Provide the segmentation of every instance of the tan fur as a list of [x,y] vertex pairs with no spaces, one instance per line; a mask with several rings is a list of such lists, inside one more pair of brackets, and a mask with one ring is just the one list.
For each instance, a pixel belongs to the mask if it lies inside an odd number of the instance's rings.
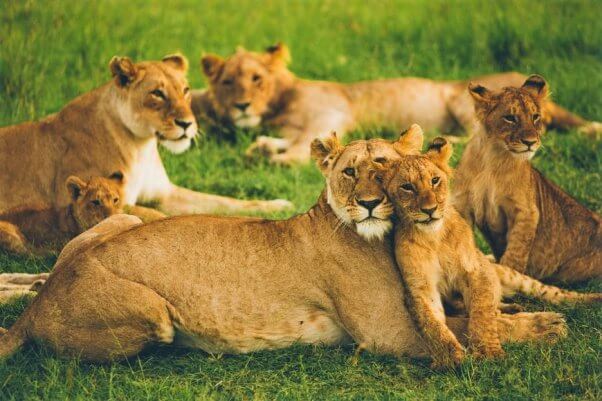
[[[77,355],[84,359],[104,361],[135,355],[147,346],[158,343],[173,343],[202,349],[212,353],[241,353],[286,347],[296,343],[335,344],[352,340],[376,353],[415,356],[424,355],[424,348],[401,301],[404,295],[389,241],[365,241],[352,225],[342,224],[323,194],[317,204],[304,214],[281,221],[246,218],[191,216],[167,218],[144,225],[129,222],[113,224],[118,214],[100,224],[110,224],[109,233],[100,239],[93,234],[93,244],[67,245],[47,283],[18,320],[0,339],[0,356],[6,357],[28,341],[41,341],[63,355]],[[353,160],[357,179],[370,179],[365,169],[372,170],[383,157],[393,160],[399,157],[392,144],[381,140],[356,142],[346,147],[332,146],[320,163],[328,160],[325,173],[327,182],[341,181],[341,168]],[[539,313],[499,317],[500,335],[503,341],[547,340],[565,335],[566,325],[558,313]],[[451,317],[447,323],[462,342],[466,339],[467,319]],[[382,188],[363,184],[362,196],[371,199],[382,195]],[[339,199],[340,191],[348,191],[347,197],[354,196],[353,189],[332,186],[332,197]]]
[[27,206],[0,213],[0,247],[8,251],[16,253],[23,253],[29,250],[40,251],[56,251],[61,249],[69,240],[92,227],[111,215],[121,212],[121,188],[123,181],[122,173],[117,173],[108,178],[94,177],[86,182],[75,176],[69,177],[65,184],[70,193],[71,198],[69,205],[61,208],[46,206]]
[[[250,127],[259,125],[279,132],[281,139],[261,135],[246,153],[250,154],[259,151],[267,153],[272,161],[279,163],[303,162],[309,159],[309,143],[316,138],[324,138],[333,130],[343,136],[351,130],[360,128],[387,127],[395,130],[404,129],[417,122],[428,130],[437,129],[446,133],[472,130],[474,111],[470,97],[466,92],[467,81],[437,81],[413,77],[360,82],[347,84],[306,80],[296,77],[287,67],[290,56],[286,46],[278,44],[261,53],[250,52],[240,48],[236,53],[225,59],[215,55],[205,55],[200,62],[209,85],[207,91],[194,91],[192,105],[198,120],[212,126],[220,126],[222,131],[237,127]],[[549,125],[561,129],[579,127],[591,133],[602,132],[602,125],[587,122],[548,100]],[[509,85],[519,85],[526,77],[517,73],[503,73],[474,78],[472,80],[497,89]]]
[[69,194],[63,184],[68,176],[75,175],[87,179],[93,176],[107,176],[115,171],[122,171],[128,178],[123,195],[125,205],[133,205],[139,202],[155,202],[161,210],[169,214],[196,213],[270,211],[291,207],[287,201],[245,201],[196,192],[176,186],[169,181],[157,149],[157,141],[175,153],[186,150],[198,130],[190,105],[191,98],[186,78],[187,62],[183,56],[173,55],[162,60],[136,63],[125,57],[113,57],[109,67],[114,78],[108,83],[73,100],[60,111],[37,122],[29,122],[0,129],[0,166],[19,166],[19,168],[5,168],[0,171],[0,188],[9,190],[0,190],[0,212],[30,204],[51,205],[61,208],[69,204]]
[[498,333],[496,318],[502,294],[509,295],[517,291],[531,295],[542,296],[555,302],[570,300],[601,301],[602,294],[579,294],[544,285],[503,266],[492,264],[476,247],[470,227],[454,208],[448,204],[448,161],[451,154],[451,146],[442,138],[436,138],[424,156],[405,156],[389,168],[384,179],[387,184],[387,193],[394,205],[398,219],[395,228],[395,254],[407,294],[405,300],[408,310],[425,340],[436,367],[455,365],[463,360],[464,350],[455,336],[446,325],[442,300],[451,301],[457,292],[462,296],[470,318],[468,329],[469,344],[477,356],[494,357],[503,355]]
[[500,263],[539,279],[554,279],[566,282],[573,282],[602,277],[602,230],[600,224],[600,216],[584,207],[530,165],[529,160],[540,146],[544,127],[545,111],[543,107],[547,93],[547,85],[542,77],[532,76],[520,88],[510,87],[496,93],[478,85],[472,85],[470,91],[475,100],[475,107],[481,126],[466,148],[458,168],[454,194],[456,207],[469,222],[477,225],[489,243],[496,258]]

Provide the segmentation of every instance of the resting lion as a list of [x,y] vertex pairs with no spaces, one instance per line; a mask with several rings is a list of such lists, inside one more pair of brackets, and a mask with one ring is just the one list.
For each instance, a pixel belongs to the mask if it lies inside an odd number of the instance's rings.
[[43,205],[32,205],[0,213],[0,248],[13,253],[25,253],[31,250],[59,250],[70,240],[110,216],[121,212],[121,187],[125,178],[119,171],[107,178],[101,177],[93,177],[86,182],[75,176],[70,176],[65,184],[70,194],[70,202],[67,206],[60,208]]
[[153,201],[158,204],[158,208],[169,214],[272,211],[290,206],[289,202],[281,200],[269,201],[240,200],[196,192],[171,184],[157,150],[157,141],[175,153],[186,151],[197,132],[197,126],[190,107],[191,98],[186,78],[187,60],[181,55],[171,55],[162,60],[136,63],[125,57],[114,57],[109,64],[113,80],[73,100],[60,111],[37,122],[29,122],[0,129],[0,208],[1,212],[28,204],[47,204],[63,207],[69,203],[69,195],[64,185],[65,180],[72,175],[87,179],[93,176],[107,176],[116,171],[122,171],[128,179],[124,189],[124,203],[129,206],[139,202]]
[[[309,212],[281,221],[237,217],[179,216],[140,225],[138,220],[116,224],[115,231],[128,229],[97,244],[73,248],[68,244],[49,279],[19,319],[0,339],[0,357],[7,357],[29,341],[41,341],[62,355],[76,355],[88,360],[106,361],[135,355],[147,346],[162,343],[198,348],[211,353],[240,353],[287,347],[296,343],[336,344],[353,340],[362,347],[377,353],[415,356],[424,354],[424,348],[403,305],[403,291],[389,241],[366,240],[358,231],[372,235],[390,224],[382,189],[371,173],[376,165],[398,157],[410,138],[404,137],[394,145],[383,140],[359,141],[345,147],[332,141],[314,143],[313,151],[327,180],[327,189]],[[547,312],[501,315],[498,319],[501,341],[544,340],[564,335],[567,328],[560,314]],[[462,342],[466,339],[467,318],[449,318],[448,324]],[[117,215],[101,223],[106,227]]]
[[[289,52],[285,45],[278,44],[261,53],[251,52],[241,49],[226,59],[216,55],[205,55],[200,62],[209,83],[206,91],[193,91],[192,107],[198,120],[218,127],[254,127],[259,125],[278,132],[282,138],[260,136],[247,152],[251,153],[257,150],[267,153],[272,161],[279,163],[303,162],[309,159],[309,145],[315,137],[324,137],[333,130],[343,135],[354,128],[370,126],[404,129],[416,122],[426,130],[437,129],[444,133],[471,129],[475,113],[471,99],[466,90],[469,81],[437,81],[413,77],[360,82],[347,84],[299,79],[288,68]],[[547,126],[562,129],[578,128],[590,134],[602,132],[602,124],[589,122],[567,111],[551,101],[547,101],[545,117]],[[518,73],[509,72],[470,79],[493,89],[522,83],[526,77]]]

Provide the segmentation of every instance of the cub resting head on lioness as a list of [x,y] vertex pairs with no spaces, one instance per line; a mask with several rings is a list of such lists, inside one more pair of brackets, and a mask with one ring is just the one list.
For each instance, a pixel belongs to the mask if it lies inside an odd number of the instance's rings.
[[[312,150],[329,188],[308,212],[282,221],[234,217],[217,217],[198,215],[167,218],[143,225],[133,222],[123,223],[119,214],[100,223],[105,227],[118,218],[113,235],[92,246],[74,249],[67,244],[70,254],[60,259],[48,281],[14,325],[0,339],[0,357],[10,355],[26,342],[41,341],[63,355],[77,355],[84,359],[104,361],[135,355],[147,346],[158,343],[178,344],[201,349],[211,353],[240,353],[287,347],[295,343],[332,344],[353,341],[374,353],[417,356],[425,354],[425,348],[403,304],[403,290],[389,241],[367,240],[358,232],[357,224],[366,220],[366,210],[374,211],[373,200],[384,202],[383,188],[370,172],[379,166],[400,157],[396,149],[404,149],[411,138],[404,136],[395,144],[382,140],[358,141],[344,147],[335,137],[313,143]],[[560,314],[552,313],[520,313],[516,315],[501,315],[497,318],[501,341],[549,340],[566,334],[566,326]],[[465,341],[468,319],[450,318],[447,323],[461,341]]]
[[[498,335],[496,318],[502,295],[510,295],[516,292],[544,299],[556,303],[567,301],[598,302],[602,300],[602,294],[580,294],[545,285],[504,266],[491,263],[476,247],[471,228],[448,201],[448,177],[451,171],[448,162],[452,152],[451,146],[444,138],[435,138],[425,155],[403,156],[380,174],[385,186],[387,195],[396,210],[397,221],[395,225],[395,254],[406,292],[405,303],[433,358],[433,366],[440,367],[459,364],[464,359],[464,349],[446,325],[443,301],[452,302],[458,293],[462,296],[469,316],[468,337],[469,345],[475,355],[485,357],[495,357],[503,355]],[[411,130],[419,130],[414,125]]]
[[454,189],[455,205],[464,217],[479,228],[490,245],[496,258],[500,263],[539,279],[550,279],[568,282],[577,282],[602,277],[602,228],[600,216],[582,205],[531,165],[529,161],[540,147],[542,135],[545,131],[544,115],[548,92],[548,85],[542,77],[533,74],[518,87],[507,87],[499,91],[492,91],[482,85],[471,84],[469,90],[474,100],[479,126],[467,146],[458,167]]
[[[280,43],[261,52],[253,52],[240,48],[226,59],[210,53],[202,57],[201,66],[208,83],[207,91],[193,91],[192,107],[199,123],[221,128],[221,131],[260,126],[277,131],[280,138],[260,136],[246,153],[250,154],[257,151],[268,154],[271,161],[278,163],[304,162],[310,158],[309,145],[314,138],[326,138],[333,129],[343,136],[351,130],[359,128],[386,127],[394,130],[405,129],[415,122],[428,130],[436,129],[445,133],[471,130],[475,114],[470,96],[466,92],[468,81],[438,81],[411,77],[360,82],[345,84],[333,82],[305,80],[297,77],[289,70],[290,52],[286,46]],[[592,134],[602,132],[602,124],[588,122],[550,101],[546,101],[544,118],[548,126],[560,129],[576,128]],[[496,89],[511,85],[518,85],[526,78],[522,74],[511,72],[472,78],[471,80]]]

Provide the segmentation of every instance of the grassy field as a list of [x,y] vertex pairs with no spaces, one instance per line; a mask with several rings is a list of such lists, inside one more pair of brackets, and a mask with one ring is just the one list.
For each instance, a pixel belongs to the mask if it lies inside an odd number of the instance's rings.
[[[282,40],[293,50],[292,70],[302,77],[343,81],[411,75],[445,79],[467,78],[473,75],[512,69],[527,73],[540,73],[549,80],[556,101],[587,118],[602,120],[602,25],[598,22],[602,11],[601,1],[449,1],[300,1],[172,0],[168,2],[124,1],[9,1],[0,2],[0,126],[8,125],[54,113],[72,98],[109,80],[108,61],[113,55],[128,55],[136,59],[156,59],[180,49],[191,61],[190,80],[194,88],[204,85],[197,62],[204,51],[227,55],[239,44],[256,50]],[[434,373],[422,362],[364,355],[357,367],[349,364],[352,348],[295,347],[289,350],[240,356],[208,356],[199,351],[156,349],[127,362],[100,366],[55,357],[45,348],[28,348],[0,365],[0,400],[45,399],[156,399],[361,400],[365,399],[400,400],[508,400],[537,399],[602,400],[602,308],[557,309],[544,304],[529,304],[532,310],[553,309],[566,312],[570,330],[569,338],[555,345],[511,345],[506,360],[480,363],[468,362],[455,372]],[[246,162],[241,154],[253,135],[249,133],[234,145],[209,138],[181,156],[163,155],[172,181],[199,190],[246,198],[287,198],[295,202],[297,212],[305,211],[315,201],[323,184],[319,172],[311,165],[288,168],[273,167],[263,162]],[[602,145],[573,133],[549,133],[534,164],[587,206],[598,211],[602,209]],[[0,271],[49,271],[54,259],[16,258],[0,253]],[[10,326],[26,305],[25,300],[0,308],[0,326]],[[602,291],[601,283],[590,283],[580,289]],[[355,132],[354,138],[377,136],[379,132]],[[19,166],[0,166],[9,170]]]

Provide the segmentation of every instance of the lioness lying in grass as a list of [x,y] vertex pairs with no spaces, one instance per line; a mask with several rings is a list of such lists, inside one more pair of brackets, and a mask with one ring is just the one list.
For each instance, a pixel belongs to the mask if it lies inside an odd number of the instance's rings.
[[[413,140],[410,134],[393,143],[382,140],[358,141],[344,147],[335,138],[313,142],[312,152],[326,180],[326,188],[316,204],[306,213],[281,221],[237,217],[185,216],[162,219],[142,226],[137,219],[124,221],[119,214],[100,224],[107,228],[113,219],[121,219],[108,229],[114,233],[93,246],[67,247],[49,279],[18,320],[0,339],[0,357],[7,357],[29,341],[40,341],[63,355],[75,355],[92,361],[107,361],[135,355],[148,346],[159,343],[194,347],[212,353],[245,353],[258,350],[284,348],[296,343],[337,344],[353,341],[370,351],[382,354],[422,356],[426,349],[402,301],[404,294],[390,243],[382,238],[389,229],[392,210],[380,183],[373,179],[373,170],[399,157]],[[547,312],[497,316],[498,331],[501,342],[536,340],[545,341],[565,335],[566,327],[561,314]],[[460,341],[466,340],[468,320],[460,317],[447,320],[448,325]]]

